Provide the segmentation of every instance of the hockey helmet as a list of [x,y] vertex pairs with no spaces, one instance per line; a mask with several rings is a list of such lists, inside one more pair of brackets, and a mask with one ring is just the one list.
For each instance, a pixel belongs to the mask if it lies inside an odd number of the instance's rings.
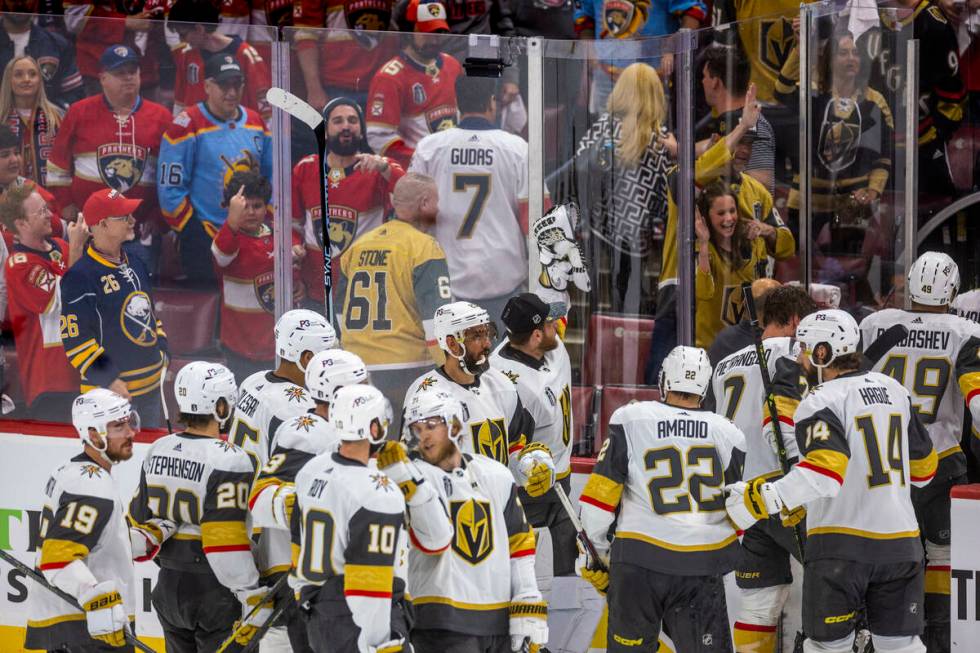
[[[106,388],[96,388],[77,397],[72,406],[72,422],[81,440],[100,453],[104,460],[112,464],[117,463],[104,454],[108,446],[108,428],[111,423],[121,421],[128,422],[133,431],[139,431],[139,421],[138,414],[134,412],[129,400]],[[102,438],[102,446],[96,446],[90,436],[89,429],[93,429]]]
[[815,367],[822,368],[829,365],[840,356],[856,353],[860,351],[860,331],[857,323],[851,315],[839,309],[829,309],[810,314],[802,319],[797,328],[796,337],[804,347],[808,358]]
[[942,306],[951,304],[959,289],[960,277],[957,265],[949,255],[941,252],[930,251],[922,254],[913,264],[908,272],[907,289],[912,300],[918,304],[932,306]]
[[334,393],[331,408],[331,420],[341,440],[350,442],[366,440],[373,444],[379,444],[385,440],[392,418],[391,404],[376,387],[365,385],[353,385],[340,388]]
[[314,399],[318,401],[328,403],[332,401],[335,390],[345,386],[359,384],[366,382],[368,378],[368,373],[362,359],[354,353],[339,349],[330,349],[318,353],[312,358],[305,371],[305,384]]
[[431,418],[441,418],[447,426],[449,438],[458,446],[462,431],[464,413],[462,405],[455,397],[444,391],[420,392],[412,397],[404,409],[402,440],[411,448],[415,446],[417,438],[411,427],[416,423]]
[[[230,418],[238,397],[238,390],[234,374],[226,367],[218,363],[199,361],[190,363],[179,370],[174,383],[174,391],[178,407],[181,413],[189,415],[210,415],[223,426]],[[225,399],[229,409],[227,415],[220,417],[217,412],[217,404],[220,399]]]
[[449,352],[446,338],[451,335],[459,342],[463,342],[465,330],[486,324],[490,326],[492,339],[496,337],[496,328],[490,320],[488,312],[484,309],[472,303],[463,301],[458,301],[439,307],[434,314],[433,329],[439,347],[444,351]]
[[700,348],[680,345],[674,348],[663,361],[659,378],[659,386],[661,397],[666,397],[667,392],[682,392],[697,395],[703,398],[709,385],[712,372],[712,368],[706,352]]
[[314,354],[337,346],[337,337],[334,329],[328,321],[320,314],[306,309],[294,309],[283,314],[276,323],[274,332],[277,352],[281,359],[296,363],[304,373],[305,369],[300,363],[300,359],[304,351],[310,351]]

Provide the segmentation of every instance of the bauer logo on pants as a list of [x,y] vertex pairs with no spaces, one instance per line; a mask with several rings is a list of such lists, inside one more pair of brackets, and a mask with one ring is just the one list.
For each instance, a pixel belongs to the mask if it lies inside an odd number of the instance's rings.
[[493,548],[493,536],[491,511],[489,502],[470,499],[465,501],[450,501],[450,509],[455,531],[455,535],[452,541],[452,548],[458,555],[471,564],[476,565],[488,557]]
[[473,441],[473,447],[476,452],[506,465],[508,461],[508,457],[505,426],[502,418],[488,419],[478,423],[470,424]]

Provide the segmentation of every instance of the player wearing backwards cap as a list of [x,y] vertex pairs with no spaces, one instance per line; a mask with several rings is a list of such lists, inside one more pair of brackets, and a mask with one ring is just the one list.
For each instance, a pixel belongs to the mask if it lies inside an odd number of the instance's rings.
[[539,445],[524,451],[535,431],[534,419],[524,406],[513,382],[504,373],[490,367],[489,357],[496,338],[496,329],[484,309],[467,302],[455,302],[436,309],[433,329],[439,346],[446,355],[445,364],[421,376],[410,386],[405,398],[405,406],[417,395],[442,391],[456,398],[461,403],[463,414],[463,432],[459,439],[462,452],[483,455],[506,465],[513,461],[511,468],[519,482],[531,496],[542,496],[553,486],[555,475],[554,462],[546,447]]
[[[980,325],[951,313],[950,308],[959,288],[960,278],[956,263],[945,253],[926,252],[915,261],[910,270],[906,287],[912,301],[911,310],[887,309],[871,314],[860,323],[864,343],[873,342],[892,325],[900,323],[908,329],[908,336],[878,360],[873,369],[897,380],[911,394],[913,406],[930,435],[939,460],[936,478],[928,488],[914,494],[916,511],[925,537],[927,563],[925,575],[926,599],[925,612],[927,621],[925,639],[931,653],[949,652],[950,630],[950,488],[967,482],[966,456],[960,446],[964,421],[964,406],[968,406],[974,425],[980,421]],[[980,445],[980,439],[967,435],[972,446]]]
[[316,653],[397,653],[408,648],[405,631],[392,621],[393,593],[397,590],[395,577],[396,551],[403,540],[405,502],[397,485],[383,473],[368,466],[369,458],[384,443],[391,420],[390,404],[376,387],[353,385],[338,389],[333,396],[330,419],[341,441],[338,451],[322,454],[305,465],[296,476],[295,508],[290,512],[294,569],[290,581],[305,609],[308,638]]
[[[722,577],[734,568],[738,553],[737,535],[725,512],[724,482],[737,480],[745,438],[741,431],[727,419],[699,408],[710,382],[711,366],[703,349],[678,345],[666,356],[660,374],[661,402],[638,402],[617,409],[610,418],[609,433],[580,498],[582,523],[601,557],[607,558],[608,572],[600,571],[591,559],[579,563],[582,575],[601,592],[608,592],[609,617],[607,651],[656,652],[662,626],[680,651],[732,650]],[[608,533],[615,521],[616,529],[611,544]]]
[[79,610],[36,583],[29,591],[26,648],[47,650],[104,651],[124,646],[124,629],[132,623],[139,602],[131,560],[150,560],[174,529],[174,525],[165,519],[154,518],[129,526],[111,472],[113,466],[132,457],[134,436],[140,425],[127,399],[105,389],[97,389],[77,397],[72,408],[72,421],[83,444],[83,451],[59,467],[46,483],[40,531],[41,541],[36,566],[50,584],[76,598],[83,610]]
[[[362,109],[353,99],[337,96],[322,110],[326,126],[326,142],[329,183],[330,240],[332,248],[335,279],[339,274],[339,256],[360,236],[381,224],[391,207],[389,197],[396,183],[404,174],[403,168],[393,161],[373,154],[365,141],[366,126]],[[324,297],[322,230],[320,219],[320,178],[323,173],[318,152],[302,158],[293,168],[292,185],[293,219],[302,226],[307,254],[302,265],[303,280],[310,299],[322,306]]]
[[[571,405],[571,365],[568,353],[558,334],[559,321],[565,314],[565,305],[557,303],[548,304],[532,292],[513,296],[503,309],[502,320],[507,329],[507,339],[496,348],[490,358],[491,366],[512,379],[523,404],[534,419],[533,441],[524,449],[540,448],[554,456],[556,482],[561,484],[567,495],[570,491],[570,464],[573,427]],[[542,555],[540,549],[536,561],[538,584],[549,605],[552,634],[566,633],[569,643],[550,641],[550,648],[566,650],[570,645],[588,648],[592,632],[600,616],[601,606],[594,610],[580,603],[575,585],[583,582],[575,576],[576,532],[554,489],[536,498],[522,489],[519,495],[529,522],[535,529],[549,530],[552,556]],[[558,626],[558,619],[568,622],[564,628]],[[557,610],[558,605],[569,611]],[[594,595],[591,591],[582,596]]]
[[437,2],[420,3],[414,2],[408,8],[407,17],[415,26],[409,41],[402,52],[385,63],[371,81],[367,104],[367,139],[373,150],[399,162],[402,166],[407,168],[417,143],[426,135],[455,126],[457,119],[455,81],[463,72],[458,60],[449,55],[441,52],[441,36],[435,32],[449,32],[444,6]]
[[162,546],[157,559],[161,569],[151,598],[165,635],[167,650],[177,653],[195,653],[199,650],[215,651],[230,634],[238,619],[248,614],[254,606],[264,603],[244,625],[239,644],[245,644],[259,626],[270,616],[272,607],[267,588],[259,586],[259,574],[252,557],[246,521],[248,491],[253,475],[253,463],[242,449],[222,439],[235,405],[237,391],[234,375],[221,364],[199,361],[184,366],[175,378],[174,392],[185,430],[155,441],[146,454],[137,491],[130,503],[130,516],[138,522],[164,518],[176,524],[176,534]]
[[104,189],[95,192],[85,201],[82,213],[91,233],[91,240],[81,258],[70,268],[61,281],[61,330],[66,356],[81,376],[82,392],[102,386],[132,400],[146,425],[156,426],[163,420],[158,390],[167,354],[167,341],[162,325],[155,315],[151,298],[149,274],[143,261],[129,243],[135,238],[133,214],[141,204],[141,200],[127,199],[115,190]]
[[535,536],[525,517],[513,477],[505,466],[484,456],[460,451],[467,432],[464,407],[449,393],[436,388],[414,395],[406,404],[403,434],[416,459],[410,462],[402,443],[388,442],[378,455],[378,467],[399,484],[406,496],[412,544],[409,561],[409,579],[416,619],[411,640],[416,653],[439,653],[443,651],[498,653],[539,650],[548,639],[547,604],[542,600],[534,574]]
[[795,335],[805,348],[801,363],[806,370],[816,367],[822,382],[802,400],[794,415],[796,436],[802,458],[787,475],[771,483],[762,478],[732,485],[726,508],[738,528],[746,530],[759,519],[786,514],[804,505],[808,511],[803,598],[804,651],[811,653],[843,653],[852,649],[857,613],[865,607],[876,650],[894,653],[922,653],[926,650],[918,636],[922,631],[923,553],[909,489],[927,484],[935,475],[937,459],[933,444],[912,405],[912,397],[899,382],[878,372],[861,372],[860,330],[852,317],[839,309],[814,313],[802,320]]

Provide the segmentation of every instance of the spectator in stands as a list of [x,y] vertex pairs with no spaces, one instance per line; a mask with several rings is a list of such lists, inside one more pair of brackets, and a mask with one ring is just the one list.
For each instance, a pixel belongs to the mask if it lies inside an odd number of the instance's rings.
[[162,136],[172,117],[167,109],[142,97],[139,58],[135,50],[123,45],[115,45],[106,49],[101,58],[100,93],[77,102],[70,107],[61,124],[48,159],[48,183],[63,217],[70,223],[76,218],[79,208],[96,191],[107,187],[141,201],[136,216],[140,239],[149,239],[159,226],[159,212],[155,196],[157,156]]
[[[334,278],[338,277],[340,255],[360,236],[381,224],[390,210],[390,195],[396,183],[405,173],[403,168],[395,161],[373,154],[365,139],[366,126],[362,109],[350,98],[336,97],[325,106],[327,163],[329,167],[330,235]],[[322,230],[320,196],[320,179],[322,172],[319,155],[313,153],[299,161],[293,169],[292,182],[293,219],[303,232],[306,252],[302,265],[303,280],[310,303],[322,306],[324,301]]]
[[[275,351],[274,330],[274,248],[272,232],[267,220],[272,192],[271,183],[256,171],[235,172],[224,190],[224,201],[228,208],[228,216],[215,237],[211,250],[222,281],[222,306],[220,322],[220,341],[229,367],[237,378],[244,379],[256,372],[274,368]],[[293,303],[298,304],[304,294],[298,271],[299,262],[305,252],[298,234],[292,231],[294,260]]]
[[608,100],[607,109],[578,144],[574,195],[578,202],[587,233],[585,243],[591,265],[593,308],[632,314],[653,314],[655,267],[652,260],[655,220],[667,215],[668,171],[673,162],[665,143],[667,110],[662,83],[656,71],[645,63],[635,63],[623,70]]
[[272,143],[270,133],[258,112],[240,105],[244,87],[244,75],[238,62],[232,55],[223,55],[207,61],[205,87],[207,99],[188,108],[176,116],[164,136],[161,148],[159,178],[159,197],[164,216],[174,230],[178,231],[181,265],[191,284],[213,286],[216,278],[210,255],[212,241],[226,218],[227,208],[223,203],[223,192],[231,176],[237,171],[257,171],[266,179],[272,179]]
[[154,312],[148,271],[141,258],[134,255],[135,221],[134,214],[142,200],[126,198],[116,190],[107,188],[95,191],[83,205],[82,215],[91,232],[91,240],[80,259],[71,267],[61,282],[63,341],[68,360],[81,376],[81,392],[98,387],[105,387],[130,400],[138,411],[145,426],[156,427],[162,423],[161,397],[159,390],[168,357],[166,335]]
[[[626,65],[630,65],[630,61],[615,58],[615,40],[657,37],[676,32],[678,28],[697,29],[707,17],[707,6],[700,0],[670,0],[654,2],[650,0],[624,0],[615,3],[596,0],[584,0],[575,3],[575,29],[580,39],[601,41],[612,40],[611,46],[605,49],[602,43],[596,43],[596,61],[597,72],[593,82],[592,108],[600,111]],[[665,78],[671,75],[673,68],[672,54],[661,56],[659,63],[661,73]]]
[[[729,355],[753,343],[755,338],[748,313],[743,311],[741,320],[735,324],[724,327],[715,338],[708,350],[709,361],[720,361]],[[765,308],[768,297],[774,289],[782,287],[778,281],[768,278],[752,281],[751,290],[753,299],[759,313],[758,317],[760,324],[765,324]]]
[[[712,135],[724,136],[736,126],[742,115],[749,83],[750,72],[748,62],[740,51],[717,47],[710,47],[701,56],[701,84],[707,104],[711,110],[710,114],[702,118],[695,127],[695,137],[699,142],[699,150],[703,151],[710,144]],[[756,124],[755,136],[751,150],[751,158],[746,165],[745,172],[760,182],[771,194],[774,190],[774,158],[775,146],[773,129],[764,116],[760,116]]]
[[[0,194],[17,187],[26,186],[36,190],[48,205],[52,232],[52,236],[60,238],[64,237],[64,230],[60,214],[56,211],[56,204],[54,196],[44,188],[21,175],[22,164],[21,147],[21,142],[17,136],[8,126],[0,124]],[[8,249],[12,245],[14,233],[4,228],[3,237],[7,241]]]
[[408,173],[396,183],[392,197],[394,219],[364,234],[341,257],[341,274],[338,295],[343,298],[340,318],[342,347],[361,357],[372,375],[372,382],[390,399],[396,416],[401,415],[401,404],[409,385],[426,370],[443,363],[444,357],[435,340],[431,322],[437,308],[452,301],[448,269],[444,253],[436,240],[422,231],[434,225],[438,211],[438,187],[433,179],[417,173]]
[[445,9],[437,2],[418,4],[414,31],[402,53],[389,60],[375,76],[371,82],[367,107],[368,143],[375,152],[393,159],[407,169],[416,144],[423,136],[454,126],[457,120],[457,107],[455,93],[455,80],[463,72],[459,62],[450,55],[441,52],[444,41],[439,34],[448,32]]
[[696,294],[695,341],[697,346],[707,348],[726,324],[735,324],[740,320],[744,305],[740,296],[742,282],[753,281],[764,273],[768,252],[764,238],[751,228],[751,221],[739,221],[737,194],[726,181],[720,180],[708,185],[697,198],[695,227],[697,256],[695,276]]
[[0,18],[0,62],[7,62],[20,57],[31,57],[40,64],[41,80],[50,101],[63,108],[84,97],[82,78],[77,68],[74,47],[66,38],[53,29],[47,29],[35,24],[30,15],[38,13],[38,0],[1,0],[0,7],[4,13]]
[[548,39],[573,40],[577,38],[574,15],[574,4],[565,0],[515,0],[512,5],[515,34],[522,37],[540,37]]
[[69,365],[61,338],[77,329],[77,323],[61,322],[62,299],[60,289],[61,278],[82,255],[89,232],[81,220],[69,226],[69,243],[52,236],[50,214],[45,200],[31,186],[21,185],[8,190],[0,200],[0,222],[16,236],[5,265],[9,319],[18,356],[18,369],[29,416],[36,419],[70,421],[71,406],[79,387],[78,373]]
[[[293,22],[298,29],[295,35],[296,57],[306,86],[308,103],[321,110],[330,99],[340,96],[351,98],[363,107],[366,103],[369,85],[376,74],[391,57],[397,54],[400,37],[393,33],[388,35],[377,33],[391,28],[393,0],[294,0]],[[336,31],[325,31],[321,28],[332,28]],[[359,31],[357,35],[352,34],[349,30]]]
[[12,60],[6,65],[0,85],[0,119],[19,137],[22,162],[21,172],[23,176],[41,185],[47,185],[47,159],[65,112],[48,100],[43,82],[42,72],[37,62],[31,56],[22,56]]
[[265,93],[271,85],[270,69],[268,64],[254,47],[238,36],[229,36],[218,31],[219,8],[212,0],[177,0],[169,11],[168,24],[179,36],[182,42],[173,52],[176,75],[173,114],[177,115],[186,108],[205,99],[204,82],[201,75],[211,57],[229,55],[235,57],[242,67],[246,83],[241,104],[256,111],[267,121],[272,117],[271,107],[265,100]]

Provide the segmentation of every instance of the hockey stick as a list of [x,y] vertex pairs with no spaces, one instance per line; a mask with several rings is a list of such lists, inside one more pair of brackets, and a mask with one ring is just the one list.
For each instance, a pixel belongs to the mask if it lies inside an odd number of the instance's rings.
[[174,433],[174,431],[170,421],[169,413],[169,409],[167,405],[165,391],[166,376],[168,369],[168,365],[166,358],[162,369],[160,387],[160,396],[162,411],[165,421],[167,427],[168,433]]
[[326,144],[326,123],[321,113],[309,104],[291,93],[278,87],[271,87],[266,94],[266,100],[273,106],[306,124],[313,132],[316,139],[321,165],[321,173],[318,177],[320,182],[321,234],[324,262],[325,316],[330,323],[334,323],[331,268],[332,256],[329,234],[329,186]]
[[[215,653],[224,653],[234,642],[239,633],[246,628],[245,624],[266,601],[261,601],[254,606],[241,620],[238,625],[232,632],[229,637],[224,640],[221,646],[217,649]],[[287,581],[288,573],[284,573],[269,590],[267,597],[273,597]],[[258,631],[252,638],[260,637]],[[271,619],[267,622],[271,624]]]
[[593,569],[599,571],[608,572],[608,567],[604,564],[591,540],[588,536],[566,493],[560,483],[556,482],[553,487],[572,523],[576,531],[576,537],[592,561]]
[[[9,563],[15,568],[34,580],[39,585],[45,588],[84,614],[85,612],[76,599],[66,592],[49,583],[42,575],[5,551],[0,548],[0,558]],[[128,622],[123,629],[125,641],[132,646],[146,653],[156,653],[156,651],[143,643],[131,632]]]
[[[766,399],[766,406],[772,425],[777,455],[783,475],[789,474],[790,468],[785,443],[782,436],[778,411],[772,389],[772,382],[769,375],[762,336],[762,329],[759,322],[757,309],[751,290],[751,283],[745,282],[742,286],[745,305],[748,313],[753,335],[755,349]],[[796,524],[793,529],[795,543],[800,562],[804,561],[803,536],[800,525]]]
[[904,340],[908,334],[908,329],[902,324],[895,324],[886,330],[872,343],[865,349],[864,356],[872,368],[885,354]]
[[286,605],[276,607],[276,608],[265,623],[260,626],[249,642],[242,651],[241,653],[250,653],[255,650],[261,640],[272,625],[286,611]]

